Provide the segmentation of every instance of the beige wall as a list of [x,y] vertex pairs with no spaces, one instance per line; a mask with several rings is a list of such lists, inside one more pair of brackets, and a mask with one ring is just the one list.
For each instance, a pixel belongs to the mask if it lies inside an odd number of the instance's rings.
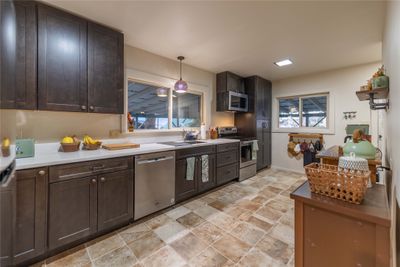
[[387,7],[387,16],[384,34],[383,51],[383,60],[387,74],[390,78],[390,91],[389,95],[390,103],[390,108],[386,114],[386,120],[385,122],[387,134],[386,150],[387,160],[386,164],[390,166],[392,170],[393,188],[394,193],[391,201],[392,215],[392,234],[391,234],[393,262],[393,266],[398,266],[399,262],[398,257],[399,244],[396,245],[396,225],[398,229],[400,222],[396,220],[396,208],[400,203],[400,192],[399,188],[400,182],[400,122],[399,118],[400,112],[400,34],[400,2],[394,1],[389,1]]
[[[74,134],[81,136],[86,133],[94,136],[98,138],[108,138],[110,130],[117,129],[121,129],[121,116],[117,115],[62,112],[30,111],[6,111],[7,117],[6,123],[2,125],[2,131],[5,136],[14,136],[26,138],[34,138],[38,142],[46,142],[57,141],[63,136],[69,134]],[[168,78],[177,79],[179,74],[179,65],[176,60],[172,60],[129,46],[125,46],[125,64],[126,68],[132,69]],[[192,83],[199,85],[204,85],[210,89],[213,97],[205,101],[205,107],[211,115],[211,119],[206,123],[212,126],[233,124],[233,114],[227,113],[215,112],[215,74],[187,65],[183,65],[183,78]],[[17,122],[15,123],[14,117],[16,117]]]
[[[277,126],[278,108],[276,97],[291,96],[299,94],[309,94],[325,92],[329,92],[332,112],[332,116],[330,122],[332,126],[332,131],[324,136],[325,143],[325,147],[329,147],[335,145],[342,145],[345,135],[345,125],[351,123],[368,123],[372,124],[373,138],[376,146],[377,135],[375,114],[371,113],[369,107],[368,102],[360,102],[357,98],[355,92],[361,85],[365,84],[367,79],[375,72],[381,63],[373,63],[309,75],[273,82],[273,106],[272,161],[272,166],[284,169],[288,169],[303,172],[303,158],[298,159],[289,157],[287,152],[288,136],[289,131],[283,132],[278,132]],[[357,118],[350,120],[344,120],[343,115],[343,111],[357,111]],[[290,132],[296,132],[295,129]]]

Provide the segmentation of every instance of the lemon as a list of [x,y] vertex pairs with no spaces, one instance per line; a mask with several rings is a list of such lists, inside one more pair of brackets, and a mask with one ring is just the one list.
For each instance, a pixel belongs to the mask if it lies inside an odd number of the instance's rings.
[[74,139],[71,137],[66,136],[66,137],[63,138],[61,142],[61,143],[70,144],[74,143]]
[[8,138],[4,138],[2,144],[3,147],[9,147],[10,145],[10,139]]

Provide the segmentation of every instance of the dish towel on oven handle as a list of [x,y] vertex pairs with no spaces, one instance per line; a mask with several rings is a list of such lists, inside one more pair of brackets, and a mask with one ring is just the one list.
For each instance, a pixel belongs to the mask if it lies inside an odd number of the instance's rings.
[[186,158],[186,180],[188,181],[192,181],[194,179],[195,165],[195,157],[188,157],[190,158]]
[[202,182],[205,183],[209,181],[209,164],[208,155],[202,155],[201,158],[201,172]]
[[252,159],[255,160],[257,159],[257,151],[259,150],[258,141],[259,140],[253,140],[252,151]]

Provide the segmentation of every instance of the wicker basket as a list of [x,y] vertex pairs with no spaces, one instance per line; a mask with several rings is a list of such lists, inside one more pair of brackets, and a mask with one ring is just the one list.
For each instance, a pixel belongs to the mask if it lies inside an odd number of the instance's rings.
[[366,192],[369,178],[370,178],[371,171],[351,171],[345,170],[339,171],[337,166],[317,163],[313,163],[306,166],[305,168],[311,191],[323,195],[349,202],[351,203],[360,204],[362,201]]
[[89,144],[83,143],[83,149],[86,150],[97,150],[101,148],[102,142],[96,142],[96,144]]
[[61,143],[61,151],[64,152],[74,152],[79,151],[80,146],[80,142],[76,142],[76,143],[67,144],[63,143]]

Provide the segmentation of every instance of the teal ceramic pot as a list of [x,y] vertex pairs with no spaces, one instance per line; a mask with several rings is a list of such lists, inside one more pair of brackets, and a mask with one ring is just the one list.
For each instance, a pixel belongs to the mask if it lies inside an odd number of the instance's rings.
[[380,88],[388,88],[389,86],[389,77],[387,76],[381,76],[372,79],[372,87],[373,89]]
[[354,152],[356,157],[360,157],[366,159],[375,159],[376,149],[369,141],[360,141],[357,143],[355,143],[351,140],[344,145],[343,150],[344,156],[350,156],[350,152]]

